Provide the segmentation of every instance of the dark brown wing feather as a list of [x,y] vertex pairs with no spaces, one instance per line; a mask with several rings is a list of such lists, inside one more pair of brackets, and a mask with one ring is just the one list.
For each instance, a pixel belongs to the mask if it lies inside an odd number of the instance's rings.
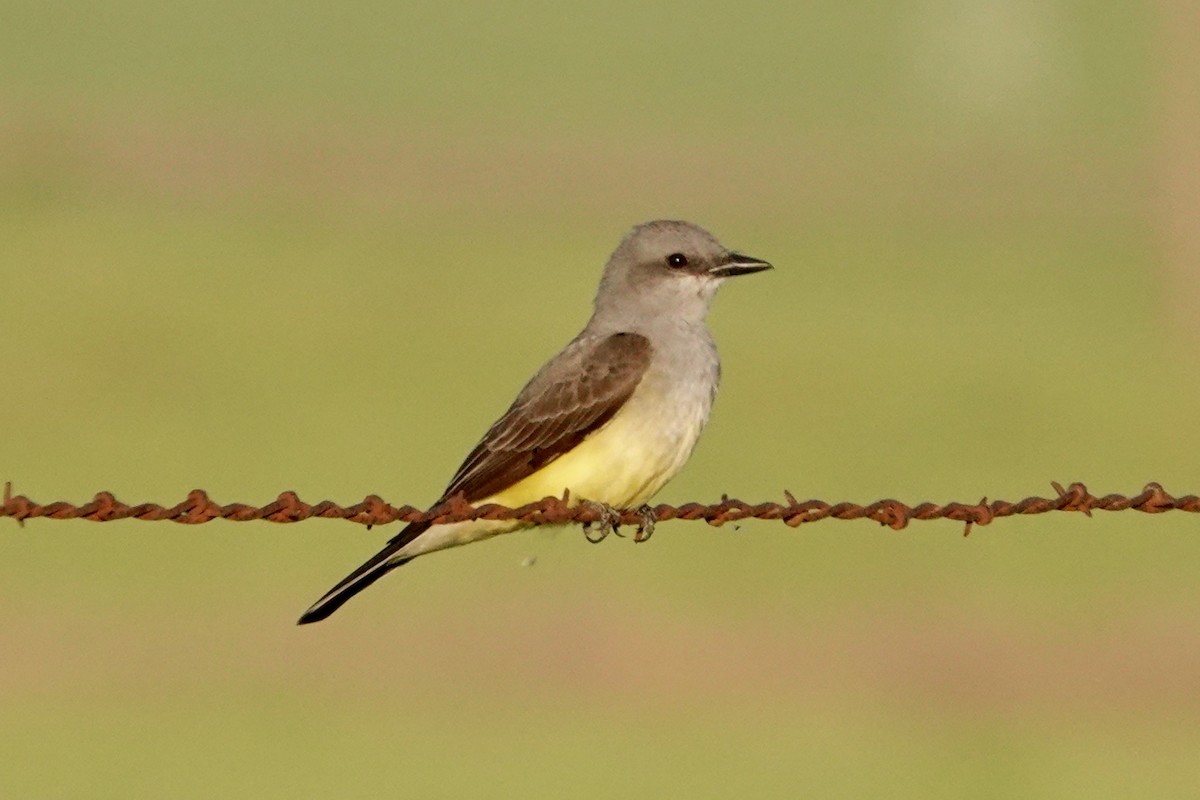
[[[601,338],[580,336],[528,383],[509,410],[496,422],[463,463],[441,500],[462,492],[468,502],[478,502],[514,484],[565,453],[608,422],[634,392],[650,363],[651,347],[647,338],[635,333],[620,333]],[[393,556],[430,527],[429,523],[414,523],[405,527],[378,553],[345,578],[304,613],[298,624],[306,624],[325,619],[353,596],[409,559],[393,560]]]
[[610,420],[635,391],[651,361],[651,345],[647,338],[635,333],[620,333],[597,339],[589,337],[577,339],[530,381],[507,412],[493,425],[463,463],[441,499],[463,493],[467,502],[477,502],[513,485],[570,450]]

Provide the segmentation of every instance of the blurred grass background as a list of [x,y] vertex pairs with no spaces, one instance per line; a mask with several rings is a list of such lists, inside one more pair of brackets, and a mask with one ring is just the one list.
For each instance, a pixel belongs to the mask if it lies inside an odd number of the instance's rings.
[[[778,270],[725,288],[711,317],[726,367],[715,416],[689,467],[660,497],[671,502],[741,498],[959,500],[1048,494],[1050,479],[1135,494],[1150,479],[1179,494],[1200,490],[1197,438],[1197,83],[1187,3],[928,0],[914,3],[562,4],[523,2],[478,7],[425,3],[0,3],[0,337],[7,357],[0,400],[0,476],[34,499],[83,501],[105,488],[124,500],[174,502],[198,486],[220,501],[266,502],[288,487],[307,499],[433,501],[464,454],[531,373],[584,323],[602,262],[630,224],[660,216],[690,218]],[[1195,519],[1129,514],[1008,519],[963,539],[958,524],[920,524],[902,532],[837,521],[793,531],[775,523],[663,525],[651,544],[587,546],[577,531],[533,531],[430,558],[383,582],[324,625],[295,629],[295,616],[389,535],[341,523],[176,525],[34,521],[0,526],[1,796],[16,797],[572,796],[1194,797],[1200,782],[1200,632]]]

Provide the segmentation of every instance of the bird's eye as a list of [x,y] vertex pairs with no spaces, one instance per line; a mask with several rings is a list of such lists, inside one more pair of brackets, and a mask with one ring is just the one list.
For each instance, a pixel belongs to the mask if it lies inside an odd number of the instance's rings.
[[681,253],[673,253],[667,257],[667,264],[673,268],[679,268],[687,266],[688,262],[686,257]]

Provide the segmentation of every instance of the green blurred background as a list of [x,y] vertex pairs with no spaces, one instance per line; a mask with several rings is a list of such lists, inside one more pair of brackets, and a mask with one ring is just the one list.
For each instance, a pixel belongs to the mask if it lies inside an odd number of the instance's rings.
[[[199,486],[221,502],[266,502],[290,488],[307,500],[432,502],[464,455],[531,373],[584,323],[603,260],[631,224],[661,216],[690,218],[778,270],[725,288],[710,319],[726,363],[722,393],[700,449],[660,500],[821,498],[968,501],[1051,493],[1050,479],[1133,494],[1152,479],[1178,494],[1200,491],[1197,354],[1200,94],[1191,4],[936,0],[902,3],[501,4],[250,2],[0,2],[0,337],[4,350],[0,476],[34,499],[84,501],[103,488],[130,502],[176,502]],[[1194,797],[1200,785],[1200,532],[1192,516],[1127,513],[1007,519],[963,538],[958,523],[920,523],[900,533],[868,523],[662,525],[651,543],[587,545],[576,530],[526,532],[423,560],[378,585],[325,624],[296,629],[295,617],[390,534],[338,522],[215,524],[33,522],[0,524],[0,796],[11,797]]]

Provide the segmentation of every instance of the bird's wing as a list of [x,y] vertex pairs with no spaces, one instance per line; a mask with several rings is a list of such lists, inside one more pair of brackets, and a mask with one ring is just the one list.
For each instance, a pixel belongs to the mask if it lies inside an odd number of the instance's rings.
[[[567,452],[609,421],[632,395],[650,364],[651,348],[648,338],[634,333],[619,333],[600,338],[580,336],[530,380],[511,407],[492,427],[465,460],[439,503],[461,492],[468,502],[476,502],[506,489]],[[345,602],[390,571],[412,559],[396,555],[431,526],[428,522],[414,522],[405,527],[378,553],[336,585],[302,615],[300,625],[325,619]]]
[[569,451],[610,420],[634,392],[650,364],[652,348],[648,339],[640,334],[624,332],[600,338],[582,337],[573,342],[530,381],[507,412],[493,425],[463,463],[442,497],[443,501],[461,492],[468,502],[478,502],[513,485]]

